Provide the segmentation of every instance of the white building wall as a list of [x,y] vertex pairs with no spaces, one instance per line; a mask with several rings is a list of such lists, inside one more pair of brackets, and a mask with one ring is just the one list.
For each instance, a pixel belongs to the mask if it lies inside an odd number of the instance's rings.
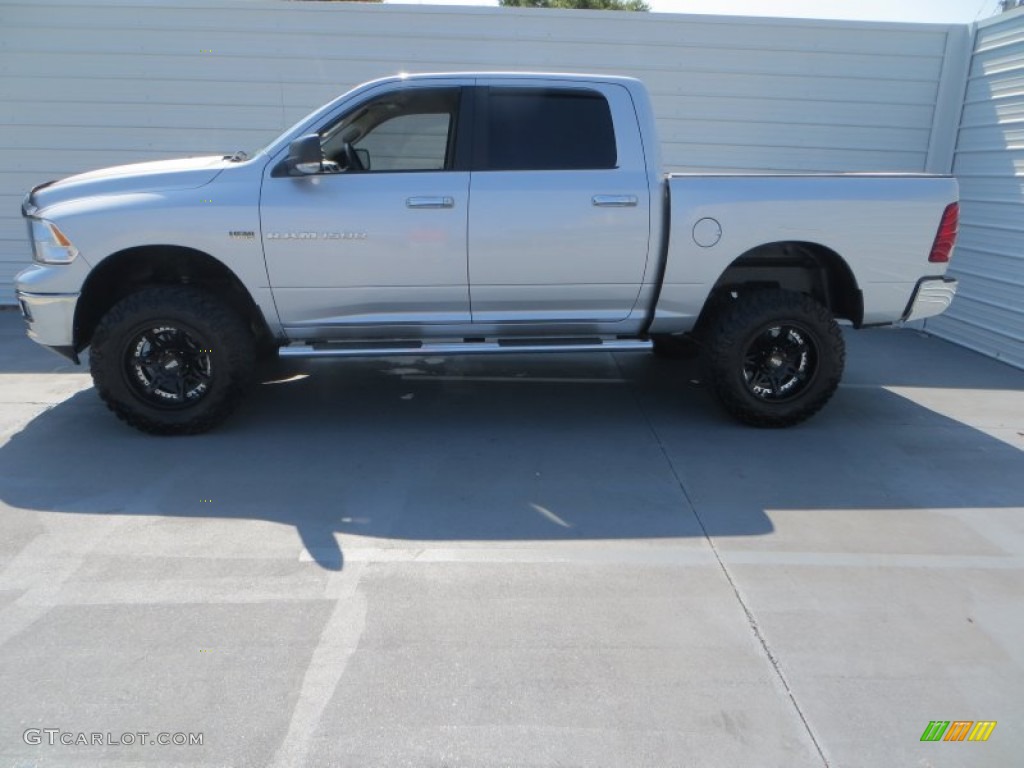
[[960,280],[959,294],[946,314],[927,322],[926,330],[1024,368],[1024,8],[978,25],[955,153],[954,171],[960,181],[962,218],[960,239],[950,269]]
[[311,109],[364,80],[401,71],[542,70],[627,74],[642,78],[652,91],[667,167],[672,170],[948,171],[969,40],[966,26],[838,22],[548,10],[287,2],[279,0],[2,0],[0,16],[0,302],[12,301],[11,277],[28,259],[19,205],[28,188],[40,182],[107,165],[260,146]]

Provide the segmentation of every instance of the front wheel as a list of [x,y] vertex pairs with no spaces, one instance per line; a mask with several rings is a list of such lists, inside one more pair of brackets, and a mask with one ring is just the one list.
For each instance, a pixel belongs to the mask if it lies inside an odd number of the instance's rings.
[[726,410],[742,422],[759,427],[787,427],[807,419],[823,407],[837,389],[844,368],[845,348],[840,329],[829,310],[807,295],[776,289],[758,289],[721,304],[708,330],[709,377],[715,394]]
[[122,299],[103,317],[93,336],[90,354],[91,374],[100,397],[119,418],[144,432],[155,434],[193,434],[207,431],[225,419],[234,410],[253,377],[255,354],[254,339],[240,316],[211,294],[184,285],[147,288]]

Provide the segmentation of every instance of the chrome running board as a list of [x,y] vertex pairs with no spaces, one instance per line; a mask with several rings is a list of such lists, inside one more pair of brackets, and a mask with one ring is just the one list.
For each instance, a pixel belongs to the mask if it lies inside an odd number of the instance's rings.
[[563,339],[548,342],[530,339],[516,339],[497,341],[436,342],[423,341],[370,343],[360,342],[316,342],[309,344],[293,344],[279,348],[279,356],[283,358],[340,357],[448,356],[467,355],[557,353],[578,352],[649,351],[652,347],[650,340],[628,339],[583,339],[579,340]]

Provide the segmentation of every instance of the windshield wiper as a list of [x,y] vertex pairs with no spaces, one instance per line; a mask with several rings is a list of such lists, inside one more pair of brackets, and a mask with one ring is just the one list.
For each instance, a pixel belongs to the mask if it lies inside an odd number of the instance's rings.
[[230,155],[226,155],[222,158],[233,162],[240,162],[248,159],[249,158],[248,154],[244,151],[239,150]]

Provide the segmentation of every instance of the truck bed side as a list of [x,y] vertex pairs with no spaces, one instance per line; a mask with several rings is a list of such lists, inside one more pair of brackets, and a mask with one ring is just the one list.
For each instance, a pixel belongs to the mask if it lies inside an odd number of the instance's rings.
[[858,326],[898,322],[902,318],[919,278],[943,276],[947,265],[927,261],[945,207],[958,199],[957,181],[950,177],[846,174],[805,176],[789,175],[730,176],[669,175],[667,180],[671,223],[663,283],[650,330],[655,333],[673,333],[691,330],[714,287],[731,282],[730,275],[743,267],[743,283],[762,276],[771,283],[771,267],[785,266],[788,259],[804,256],[842,273],[844,264],[853,280],[850,289],[861,295],[847,297],[846,311],[835,312]]

